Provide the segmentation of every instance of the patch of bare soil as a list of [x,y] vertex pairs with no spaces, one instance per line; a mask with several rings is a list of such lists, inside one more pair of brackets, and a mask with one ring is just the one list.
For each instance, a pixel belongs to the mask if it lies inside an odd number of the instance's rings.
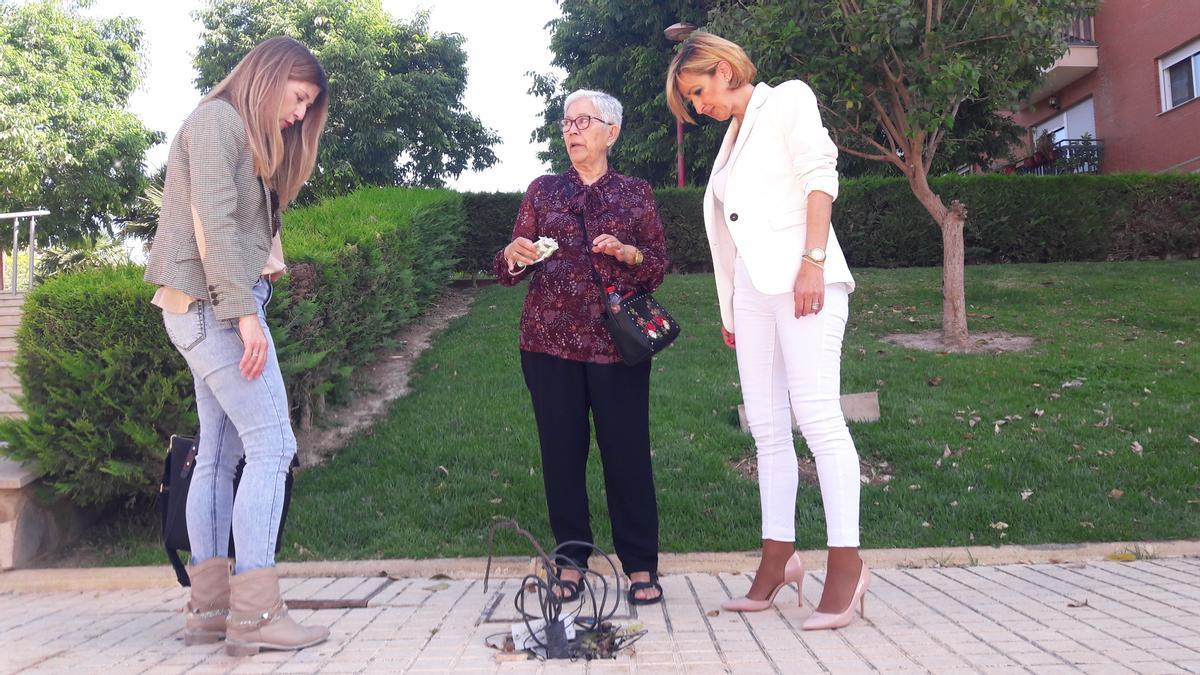
[[366,428],[386,412],[391,402],[408,394],[411,369],[418,356],[430,346],[433,337],[446,328],[451,321],[466,314],[475,298],[476,289],[468,287],[453,287],[446,290],[429,310],[415,321],[391,337],[400,345],[396,348],[377,351],[373,362],[356,370],[352,377],[352,399],[347,405],[328,408],[320,420],[309,430],[297,430],[298,453],[301,465],[306,467],[319,464],[356,433]]
[[[890,482],[894,477],[894,467],[890,462],[877,458],[866,458],[860,457],[860,481],[862,485],[882,485]],[[798,458],[800,482],[814,486],[819,486],[818,477],[815,462],[811,455],[805,455]],[[744,477],[757,482],[757,463],[755,455],[738,461],[731,461],[732,468]]]
[[1027,350],[1036,344],[1036,340],[1031,337],[1013,335],[1002,331],[973,333],[970,335],[972,343],[967,349],[952,348],[944,344],[940,330],[918,333],[903,333],[884,336],[881,340],[887,343],[903,347],[938,353],[1003,353]]

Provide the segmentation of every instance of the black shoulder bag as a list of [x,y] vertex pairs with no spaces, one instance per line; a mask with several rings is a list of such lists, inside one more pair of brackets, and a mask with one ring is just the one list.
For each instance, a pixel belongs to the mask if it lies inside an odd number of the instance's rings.
[[[179,553],[190,549],[186,518],[186,504],[198,446],[198,438],[178,435],[171,435],[159,492],[158,506],[161,522],[161,534],[165,550],[181,586],[190,586],[190,579]],[[283,505],[276,545],[276,554],[281,550],[283,529],[286,522],[290,504],[295,470],[300,464],[294,455],[286,477]],[[245,464],[244,456],[236,469],[234,481],[235,495]],[[235,552],[233,538],[231,532],[229,546],[229,556],[234,558]]]
[[600,299],[604,312],[604,322],[624,363],[630,366],[638,365],[670,345],[680,334],[680,325],[655,298],[649,291],[641,290],[627,297],[621,297],[614,288],[606,287],[593,261],[583,215],[576,215],[583,240],[584,251],[587,256],[593,277],[600,289]]

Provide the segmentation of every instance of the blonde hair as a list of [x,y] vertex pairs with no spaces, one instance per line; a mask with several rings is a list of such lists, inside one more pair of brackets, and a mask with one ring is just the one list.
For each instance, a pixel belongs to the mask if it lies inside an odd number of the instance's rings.
[[757,74],[757,69],[742,48],[736,43],[707,32],[695,31],[680,46],[669,66],[665,86],[667,105],[677,118],[696,125],[695,120],[688,111],[688,105],[678,86],[678,80],[684,73],[711,75],[715,73],[720,62],[727,62],[732,70],[732,77],[729,84],[732,89],[751,82]]
[[[323,132],[328,110],[328,81],[325,71],[306,46],[289,37],[273,37],[259,44],[243,57],[226,78],[216,85],[201,102],[217,99],[225,100],[235,108],[244,121],[257,175],[277,194],[281,208],[292,202],[314,169],[320,136]],[[288,79],[314,84],[320,90],[302,121],[286,129],[280,129],[278,111],[285,95]]]

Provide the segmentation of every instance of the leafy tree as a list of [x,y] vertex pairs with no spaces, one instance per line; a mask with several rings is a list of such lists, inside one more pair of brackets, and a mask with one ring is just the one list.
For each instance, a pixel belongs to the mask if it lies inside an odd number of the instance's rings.
[[162,140],[162,134],[148,130],[126,107],[141,78],[142,35],[136,21],[128,18],[90,19],[77,12],[81,4],[50,0],[20,4],[0,0],[0,212],[37,207],[49,209],[52,215],[38,219],[39,241],[70,244],[105,233],[111,235],[116,214],[123,213],[142,191],[145,150]]
[[892,165],[906,177],[913,193],[941,229],[943,242],[943,342],[950,349],[970,348],[966,319],[963,228],[967,217],[967,206],[955,200],[948,207],[927,180],[964,106],[974,106],[976,114],[994,112],[1019,100],[1066,49],[1063,29],[1074,17],[1094,11],[1096,0],[763,0],[754,4],[722,0],[713,15],[712,30],[747,47],[766,77],[780,80],[800,76],[811,84],[824,108],[823,117],[841,151],[858,157]]
[[[562,82],[550,74],[535,75],[530,92],[545,99],[544,124],[532,133],[534,141],[549,141],[549,148],[538,156],[560,172],[570,166],[557,122],[563,117],[562,101],[569,92],[582,88],[603,90],[620,99],[625,110],[621,138],[613,148],[612,163],[620,172],[645,179],[655,186],[676,186],[676,122],[666,106],[663,90],[664,77],[673,53],[674,44],[666,39],[662,30],[678,21],[702,25],[713,0],[561,0],[562,16],[550,23],[553,64],[568,71]],[[685,179],[692,184],[704,185],[726,127],[704,120],[699,127],[684,126]]]
[[202,43],[195,58],[198,86],[206,92],[223,79],[249,50],[270,36],[289,35],[308,46],[326,69],[331,83],[330,116],[313,178],[301,196],[302,201],[349,192],[362,185],[442,186],[445,177],[456,177],[467,169],[481,170],[497,162],[492,148],[500,139],[464,108],[462,101],[467,75],[463,36],[430,32],[425,13],[408,22],[392,20],[378,0],[212,0],[196,14],[203,24]]

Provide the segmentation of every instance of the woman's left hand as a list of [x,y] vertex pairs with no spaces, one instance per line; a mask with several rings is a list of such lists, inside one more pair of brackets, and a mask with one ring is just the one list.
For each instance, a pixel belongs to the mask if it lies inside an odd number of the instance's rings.
[[803,261],[794,284],[795,317],[800,318],[804,316],[817,314],[824,308],[824,293],[825,285],[822,268],[808,262]]
[[595,253],[602,253],[613,257],[624,263],[629,264],[636,254],[636,248],[632,246],[624,245],[613,234],[602,234],[595,238],[592,243],[593,244],[592,251]]

